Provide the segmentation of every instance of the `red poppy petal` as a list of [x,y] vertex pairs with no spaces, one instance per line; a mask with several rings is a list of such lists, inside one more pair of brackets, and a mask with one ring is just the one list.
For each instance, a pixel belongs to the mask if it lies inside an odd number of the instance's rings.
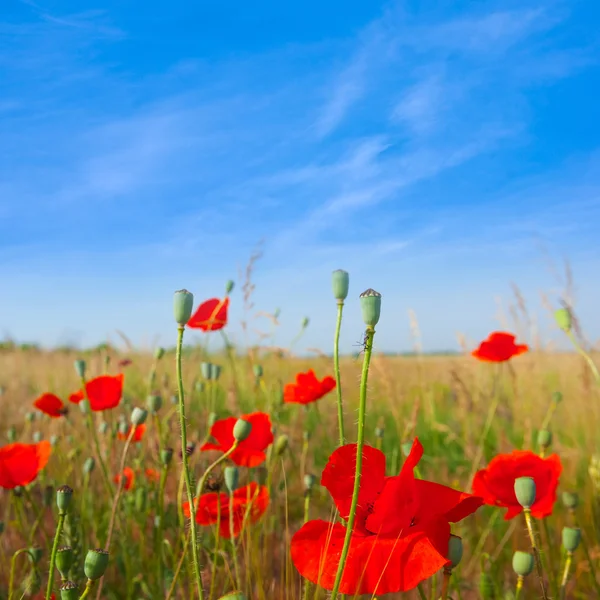
[[227,451],[234,443],[233,429],[237,419],[234,417],[230,417],[218,420],[213,425],[210,432],[211,436],[218,442],[220,449]]
[[34,401],[33,406],[53,418],[63,417],[66,411],[63,401],[55,395],[50,393],[44,393]]
[[230,458],[236,465],[251,468],[259,466],[266,460],[266,456],[265,452],[256,450],[249,449],[237,448],[230,456]]
[[39,473],[46,465],[49,459],[51,452],[51,444],[47,441],[43,441],[36,444],[28,444],[14,443],[0,448],[0,486],[8,489],[12,489],[18,486],[23,486],[27,485],[36,479]]
[[[420,530],[401,538],[353,535],[339,592],[352,595],[369,594],[378,595],[411,590],[422,581],[432,576],[448,562],[446,558],[436,547],[449,539],[450,529],[448,523],[436,523],[435,540],[430,539],[427,532]],[[342,525],[318,520],[308,522],[293,536],[291,544],[291,559],[302,576],[328,590],[333,588],[346,531]]]
[[114,408],[119,405],[122,396],[124,377],[123,373],[115,376],[103,375],[86,382],[86,390],[87,396],[90,402],[90,406],[93,411],[101,411]]
[[71,394],[70,394],[68,398],[69,402],[73,403],[78,404],[85,398],[85,393],[81,390],[78,391]]
[[415,484],[420,501],[419,509],[417,515],[417,522],[422,519],[427,520],[436,517],[442,516],[449,522],[454,523],[460,521],[474,512],[484,503],[483,498],[459,491],[443,485],[428,481],[416,479]]
[[206,301],[199,306],[186,325],[191,328],[198,328],[207,331],[214,331],[223,328],[227,322],[227,312],[229,304],[229,296],[224,299],[214,298]]
[[249,436],[244,441],[240,443],[240,447],[247,449],[258,450],[264,450],[272,443],[274,439],[270,417],[267,413],[261,412],[255,412],[250,414],[244,415],[241,418],[251,424],[252,428]]

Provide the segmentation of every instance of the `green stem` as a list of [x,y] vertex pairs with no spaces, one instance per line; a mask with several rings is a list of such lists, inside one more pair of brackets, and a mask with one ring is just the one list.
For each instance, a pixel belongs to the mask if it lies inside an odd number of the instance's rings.
[[236,588],[241,590],[241,579],[237,554],[237,547],[235,542],[234,533],[234,510],[233,499],[234,501],[233,493],[230,493],[229,498],[229,527],[230,537],[232,548],[232,559],[234,567],[234,571],[236,583]]
[[[86,418],[88,427],[92,436],[98,461],[100,465],[107,488],[110,494],[112,494],[113,490],[107,468],[101,451],[97,432],[92,413],[89,411]],[[85,391],[85,380],[82,378],[82,383],[86,401],[90,402]]]
[[45,596],[45,600],[50,600],[54,581],[54,574],[59,542],[62,532],[66,516],[66,512],[60,511],[57,526],[53,543],[51,554],[49,570],[49,577]]
[[487,524],[480,537],[475,549],[472,554],[472,557],[465,570],[466,574],[470,573],[475,564],[479,555],[482,550],[489,535],[492,531],[494,526],[500,515],[500,510],[496,509],[492,514]]
[[80,597],[79,600],[83,600],[89,596],[92,587],[94,582],[93,580],[88,579],[85,587],[84,591]]
[[569,578],[570,570],[572,563],[573,553],[568,551],[566,560],[562,578],[560,588],[560,600],[564,600],[566,596],[566,588]]
[[9,585],[8,600],[12,600],[13,596],[14,586],[14,580],[16,565],[16,560],[19,555],[23,553],[29,554],[29,548],[24,548],[26,549],[21,549],[15,552],[11,560],[11,564],[9,580]]
[[201,579],[196,522],[196,510],[194,500],[194,490],[187,453],[187,435],[184,396],[184,389],[182,375],[181,359],[184,327],[179,325],[178,330],[176,353],[176,370],[178,386],[178,401],[181,435],[182,463],[185,480],[187,494],[190,508],[190,529],[192,549],[192,559],[198,595],[200,600],[204,600],[204,593]]
[[577,351],[584,359],[587,363],[595,379],[597,384],[600,385],[600,373],[598,369],[592,359],[579,343],[571,331],[566,332],[567,336],[570,340]]
[[539,550],[533,525],[533,521],[530,509],[524,509],[524,516],[534,556],[538,578],[542,593],[543,600],[549,600],[547,594],[543,576],[543,572]]
[[341,378],[339,360],[339,342],[343,308],[344,304],[343,300],[338,300],[336,325],[334,341],[334,352],[333,356],[334,360],[334,368],[336,384],[337,405],[338,415],[339,439],[339,445],[342,446],[345,444],[344,421],[341,382]]
[[519,600],[523,586],[524,582],[524,577],[521,575],[519,575],[517,581],[515,591],[515,600]]
[[558,594],[558,584],[557,575],[554,568],[556,563],[556,555],[554,551],[555,547],[553,543],[549,527],[548,521],[545,517],[542,521],[544,532],[546,537],[546,541],[548,549],[548,563],[549,561],[548,569],[550,581],[552,586],[552,591],[555,598]]
[[216,533],[216,537],[213,562],[211,570],[211,580],[208,600],[212,600],[216,578],[217,559],[219,551],[220,544],[220,540],[221,506],[219,501],[217,504],[217,514]]
[[420,584],[417,585],[417,589],[420,599],[421,600],[427,600],[426,597],[425,593],[422,588],[422,585]]
[[372,353],[373,339],[375,331],[373,327],[368,326],[365,335],[365,348],[361,379],[357,436],[357,443],[356,466],[352,499],[350,510],[346,527],[346,533],[335,580],[331,596],[331,600],[336,600],[341,582],[347,557],[349,550],[358,501],[362,471],[362,466],[364,439],[364,428],[366,412],[367,387],[369,368]]
[[450,570],[444,569],[443,574],[443,581],[441,593],[441,600],[447,600],[448,591],[450,582],[451,572]]
[[164,595],[164,564],[163,557],[164,517],[164,499],[168,469],[168,465],[164,465],[161,471],[158,496],[158,509],[159,521],[157,531],[157,544],[159,571],[158,578],[159,576],[160,595]]

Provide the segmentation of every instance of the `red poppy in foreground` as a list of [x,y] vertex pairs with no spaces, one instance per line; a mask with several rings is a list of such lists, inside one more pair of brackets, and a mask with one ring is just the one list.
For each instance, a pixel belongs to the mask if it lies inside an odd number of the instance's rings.
[[523,354],[530,349],[526,344],[515,344],[515,335],[504,332],[494,332],[489,335],[487,339],[480,343],[479,347],[470,354],[482,362],[504,362],[509,360],[513,357]]
[[121,484],[121,477],[125,478],[123,484],[123,489],[130,490],[133,486],[135,479],[135,475],[133,470],[129,467],[125,467],[122,475],[117,474],[112,480],[117,484]]
[[[271,428],[271,422],[268,413],[257,412],[239,417],[253,425],[249,436],[239,444],[235,451],[229,457],[236,465],[247,467],[255,467],[261,464],[266,458],[265,450],[272,443],[274,438]],[[238,418],[230,417],[215,422],[211,428],[210,433],[217,443],[208,442],[201,447],[201,451],[215,450],[226,452],[230,449],[234,442],[233,429]]]
[[104,375],[95,378],[86,382],[85,389],[85,396],[82,390],[77,391],[69,396],[69,402],[78,403],[85,398],[86,394],[89,400],[91,410],[98,412],[114,408],[119,405],[122,397],[124,378],[124,374],[119,374],[114,376]]
[[223,300],[216,298],[211,299],[206,301],[199,306],[186,325],[191,328],[198,328],[204,331],[214,331],[222,329],[227,323],[227,315],[229,303],[229,297],[226,296]]
[[[423,447],[416,439],[398,477],[386,477],[385,455],[373,447],[365,446],[363,450],[363,464],[358,503],[349,551],[339,591],[343,594],[358,595],[365,594],[380,595],[411,590],[449,563],[447,556],[450,533],[450,523],[459,521],[472,513],[484,503],[482,499],[433,482],[415,479],[413,472],[423,453]],[[291,544],[291,556],[293,563],[304,578],[328,590],[333,588],[346,532],[345,525],[319,520],[308,521],[293,537]],[[356,455],[356,443],[339,447],[331,456],[322,476],[321,484],[328,489],[342,517],[348,519],[355,477]]]
[[[233,536],[237,537],[245,526],[256,523],[265,512],[269,503],[269,493],[266,486],[259,486],[256,482],[252,482],[248,485],[237,489],[233,494]],[[202,495],[196,502],[196,523],[205,526],[219,524],[220,537],[231,538],[230,525],[230,499],[227,493],[210,492]],[[184,502],[183,507],[185,516],[190,518],[190,507],[189,502]]]
[[486,505],[508,508],[504,519],[509,520],[521,513],[523,509],[517,500],[514,489],[514,481],[520,477],[532,477],[536,485],[536,499],[531,508],[531,515],[537,518],[543,518],[551,515],[557,496],[557,489],[562,468],[559,456],[555,454],[542,458],[533,452],[516,450],[511,453],[498,455],[492,459],[487,467],[477,472],[473,481],[473,493],[483,498]]
[[[143,438],[146,430],[146,426],[147,425],[144,424],[136,426],[132,441],[134,443],[140,442]],[[131,425],[125,434],[119,431],[117,434],[119,440],[127,440],[131,432],[133,425]]]
[[33,402],[34,407],[53,418],[58,418],[67,414],[68,410],[60,398],[53,394],[49,393],[44,393]]
[[334,378],[330,376],[326,376],[323,380],[319,381],[311,368],[308,372],[296,374],[296,383],[292,384],[287,384],[284,389],[284,402],[289,403],[309,404],[318,400],[330,392],[337,386]]
[[13,489],[18,486],[26,486],[37,478],[38,474],[46,465],[49,459],[51,452],[51,444],[47,441],[43,441],[36,444],[31,444],[13,443],[0,448],[0,487],[7,489]]

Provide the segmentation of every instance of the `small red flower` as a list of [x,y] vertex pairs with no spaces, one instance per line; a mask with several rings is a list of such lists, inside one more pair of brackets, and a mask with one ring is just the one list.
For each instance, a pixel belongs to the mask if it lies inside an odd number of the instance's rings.
[[120,484],[122,476],[124,477],[123,489],[130,490],[133,486],[135,479],[135,475],[133,470],[129,467],[125,467],[122,474],[123,475],[116,474],[113,480],[116,484]]
[[67,414],[68,410],[60,398],[53,394],[49,393],[44,393],[33,402],[34,407],[53,418],[58,418]]
[[27,485],[36,479],[39,473],[46,465],[49,459],[51,452],[51,444],[47,441],[43,441],[36,444],[29,444],[13,443],[0,448],[0,487],[7,489],[13,489],[18,486],[23,486]]
[[309,404],[318,400],[330,392],[337,386],[334,378],[330,376],[326,376],[323,380],[319,381],[311,368],[308,372],[296,374],[296,383],[292,384],[287,384],[284,389],[284,402],[289,403]]
[[85,397],[85,393],[81,390],[79,390],[69,395],[68,399],[70,403],[79,404]]
[[551,515],[557,496],[557,489],[562,468],[559,456],[555,454],[543,458],[530,451],[522,451],[516,450],[511,453],[498,455],[492,459],[487,467],[477,472],[473,481],[473,493],[483,498],[485,503],[489,505],[508,508],[504,518],[508,521],[521,513],[523,509],[517,500],[514,489],[514,481],[520,477],[532,477],[536,485],[536,499],[531,508],[531,515],[537,518],[543,518]]
[[[266,511],[269,503],[269,493],[266,486],[259,486],[256,482],[252,482],[248,485],[237,489],[233,494],[233,534],[236,538],[245,526],[256,523]],[[219,524],[220,537],[231,538],[230,525],[230,501],[229,494],[212,492],[201,495],[196,501],[196,523],[205,526]],[[190,507],[189,502],[184,502],[183,507],[185,516],[190,518]]]
[[[139,442],[143,439],[146,429],[146,424],[137,425],[132,439],[132,442],[136,443]],[[121,433],[120,430],[117,434],[119,440],[127,440],[131,432],[131,428],[134,426],[130,426],[126,433]]]
[[154,469],[148,468],[145,471],[146,478],[151,482],[158,482],[160,479],[160,472]]
[[[358,503],[349,551],[339,591],[353,596],[362,594],[379,595],[410,590],[448,564],[447,554],[450,535],[450,523],[459,521],[471,514],[483,503],[482,499],[433,482],[415,479],[413,472],[423,453],[423,448],[417,439],[398,476],[386,477],[385,454],[369,446],[363,447],[363,464]],[[302,576],[328,590],[333,588],[346,532],[344,524],[313,520],[305,524],[293,537],[291,544],[291,559]],[[322,476],[321,484],[329,490],[342,518],[347,519],[350,511],[355,476],[356,458],[356,443],[339,447],[331,456]]]
[[187,323],[188,328],[198,328],[204,331],[214,331],[222,329],[227,323],[227,315],[229,304],[229,297],[226,296],[223,300],[216,298],[211,299],[206,301],[200,305]]
[[87,381],[85,386],[86,394],[81,390],[74,393],[69,396],[69,401],[77,404],[87,396],[89,400],[91,410],[98,412],[114,408],[119,405],[122,397],[124,378],[124,374],[119,374],[114,376],[105,375],[99,376],[91,380]]
[[504,332],[494,332],[489,335],[487,339],[480,343],[479,347],[470,354],[481,361],[488,362],[504,362],[509,360],[513,357],[527,352],[529,349],[526,344],[515,344],[515,335]]
[[124,368],[132,364],[132,360],[127,358],[123,359],[122,359],[117,363],[119,368]]
[[[229,457],[236,465],[248,467],[255,467],[261,464],[266,458],[265,450],[272,443],[274,438],[271,428],[271,422],[268,413],[256,412],[240,418],[251,423],[252,427],[250,434],[244,441],[240,442],[237,448]],[[216,450],[223,452],[228,451],[234,443],[233,428],[238,419],[234,416],[214,422],[210,433],[217,443],[206,442],[200,449],[201,451]]]

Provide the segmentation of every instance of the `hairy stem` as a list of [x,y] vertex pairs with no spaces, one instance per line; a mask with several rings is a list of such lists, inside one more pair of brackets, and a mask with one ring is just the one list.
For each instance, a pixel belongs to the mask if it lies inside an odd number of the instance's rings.
[[337,405],[338,417],[339,439],[339,445],[342,446],[345,444],[344,421],[341,382],[341,378],[339,362],[339,342],[342,318],[343,307],[344,305],[343,300],[339,300],[337,307],[337,316],[334,340],[334,352],[333,356],[334,360],[334,368],[336,384]]
[[60,511],[57,526],[53,543],[50,560],[48,583],[45,596],[45,600],[50,600],[52,593],[52,589],[54,581],[54,574],[60,537],[63,529],[66,516],[66,511]]

